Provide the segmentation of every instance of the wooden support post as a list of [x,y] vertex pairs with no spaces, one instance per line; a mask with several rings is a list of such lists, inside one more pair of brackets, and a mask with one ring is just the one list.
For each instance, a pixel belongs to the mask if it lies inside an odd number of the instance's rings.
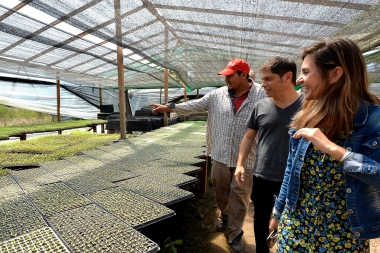
[[57,73],[56,87],[56,91],[57,107],[57,122],[60,122],[60,79],[58,71]]
[[92,124],[91,129],[92,127],[93,133],[97,133],[97,124]]
[[[185,84],[184,87],[184,100],[182,101],[186,102],[187,100],[187,90]],[[182,117],[184,118],[184,121],[186,121],[186,116]]]
[[[99,88],[99,103],[101,107],[102,105],[102,88]],[[104,124],[101,124],[101,133],[104,133],[105,131],[105,129]]]
[[27,133],[24,133],[20,134],[20,139],[21,141],[26,140],[27,135],[25,134]]
[[126,139],[126,122],[125,109],[124,86],[124,72],[123,59],[122,36],[121,21],[120,8],[121,10],[120,0],[114,0],[115,16],[116,33],[117,43],[117,59],[118,79],[118,83],[119,105],[120,127],[120,139]]
[[[164,70],[164,103],[167,104],[168,102],[168,70],[166,67]],[[164,126],[167,126],[168,124],[168,118],[166,113],[164,113]]]

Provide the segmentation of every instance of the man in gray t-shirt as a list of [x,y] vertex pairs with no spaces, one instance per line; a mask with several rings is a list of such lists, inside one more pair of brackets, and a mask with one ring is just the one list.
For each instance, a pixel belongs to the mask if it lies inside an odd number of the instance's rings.
[[244,163],[257,135],[258,136],[257,155],[253,173],[253,184],[251,197],[254,207],[254,228],[257,253],[269,253],[269,249],[267,244],[266,239],[269,234],[269,223],[274,202],[273,195],[278,195],[282,182],[286,165],[289,143],[288,126],[293,115],[301,108],[304,95],[296,91],[294,87],[296,83],[296,65],[293,61],[280,57],[275,57],[263,65],[260,69],[262,77],[262,86],[266,92],[268,97],[257,102],[247,123],[247,131],[243,138],[240,147],[238,160],[235,174],[235,178],[240,187],[244,185]]
[[258,131],[258,136],[257,154],[254,168],[253,175],[262,179],[282,183],[288,154],[289,141],[288,126],[294,113],[298,111],[301,107],[304,95],[300,93],[300,96],[290,105],[284,108],[277,106],[274,102],[272,98],[266,98],[257,102],[250,117],[247,122],[247,127],[254,130]]

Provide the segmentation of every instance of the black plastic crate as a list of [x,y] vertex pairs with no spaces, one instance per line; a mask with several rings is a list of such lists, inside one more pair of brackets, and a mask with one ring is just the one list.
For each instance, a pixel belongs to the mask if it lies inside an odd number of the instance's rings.
[[112,113],[98,113],[97,115],[97,119],[100,119],[107,120],[108,116]]
[[100,105],[100,112],[105,113],[110,113],[114,112],[114,108],[113,104],[107,104],[103,105]]
[[118,119],[116,120],[108,120],[106,124],[106,129],[109,130],[120,130],[120,120]]
[[152,130],[152,119],[148,118],[137,118],[131,119],[133,118],[127,118],[127,125],[126,123],[127,132],[138,131],[144,132],[148,132]]
[[152,111],[150,110],[136,110],[135,113],[134,117],[135,116],[152,116],[154,115]]

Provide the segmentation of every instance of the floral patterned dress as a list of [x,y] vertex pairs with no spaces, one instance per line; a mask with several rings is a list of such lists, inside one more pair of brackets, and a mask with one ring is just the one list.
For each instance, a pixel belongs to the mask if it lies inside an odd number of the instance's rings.
[[[297,202],[296,208],[293,213],[287,208],[285,208],[280,221],[278,237],[278,248],[277,252],[318,253],[326,252],[337,253],[365,253],[369,252],[369,240],[358,239],[353,236],[350,225],[345,201],[345,180],[343,172],[343,167],[337,160],[315,148],[311,143],[306,154],[305,161],[301,171],[301,178],[300,193]],[[339,142],[343,142],[342,138]]]

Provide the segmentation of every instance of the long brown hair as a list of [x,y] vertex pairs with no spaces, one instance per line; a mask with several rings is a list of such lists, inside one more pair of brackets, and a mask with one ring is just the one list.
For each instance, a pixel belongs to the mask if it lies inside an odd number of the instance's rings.
[[369,82],[365,62],[360,49],[353,41],[346,39],[336,39],[325,42],[319,42],[304,50],[302,57],[303,60],[307,55],[311,55],[324,81],[328,81],[329,70],[333,69],[338,66],[342,67],[344,74],[333,84],[327,86],[322,97],[317,100],[305,101],[300,112],[295,117],[290,126],[297,129],[306,127],[311,128],[317,127],[323,130],[327,137],[331,140],[338,138],[342,131],[349,132],[352,127],[353,119],[357,110],[359,105],[359,101],[364,101],[375,104],[380,104],[379,98],[369,92]]

